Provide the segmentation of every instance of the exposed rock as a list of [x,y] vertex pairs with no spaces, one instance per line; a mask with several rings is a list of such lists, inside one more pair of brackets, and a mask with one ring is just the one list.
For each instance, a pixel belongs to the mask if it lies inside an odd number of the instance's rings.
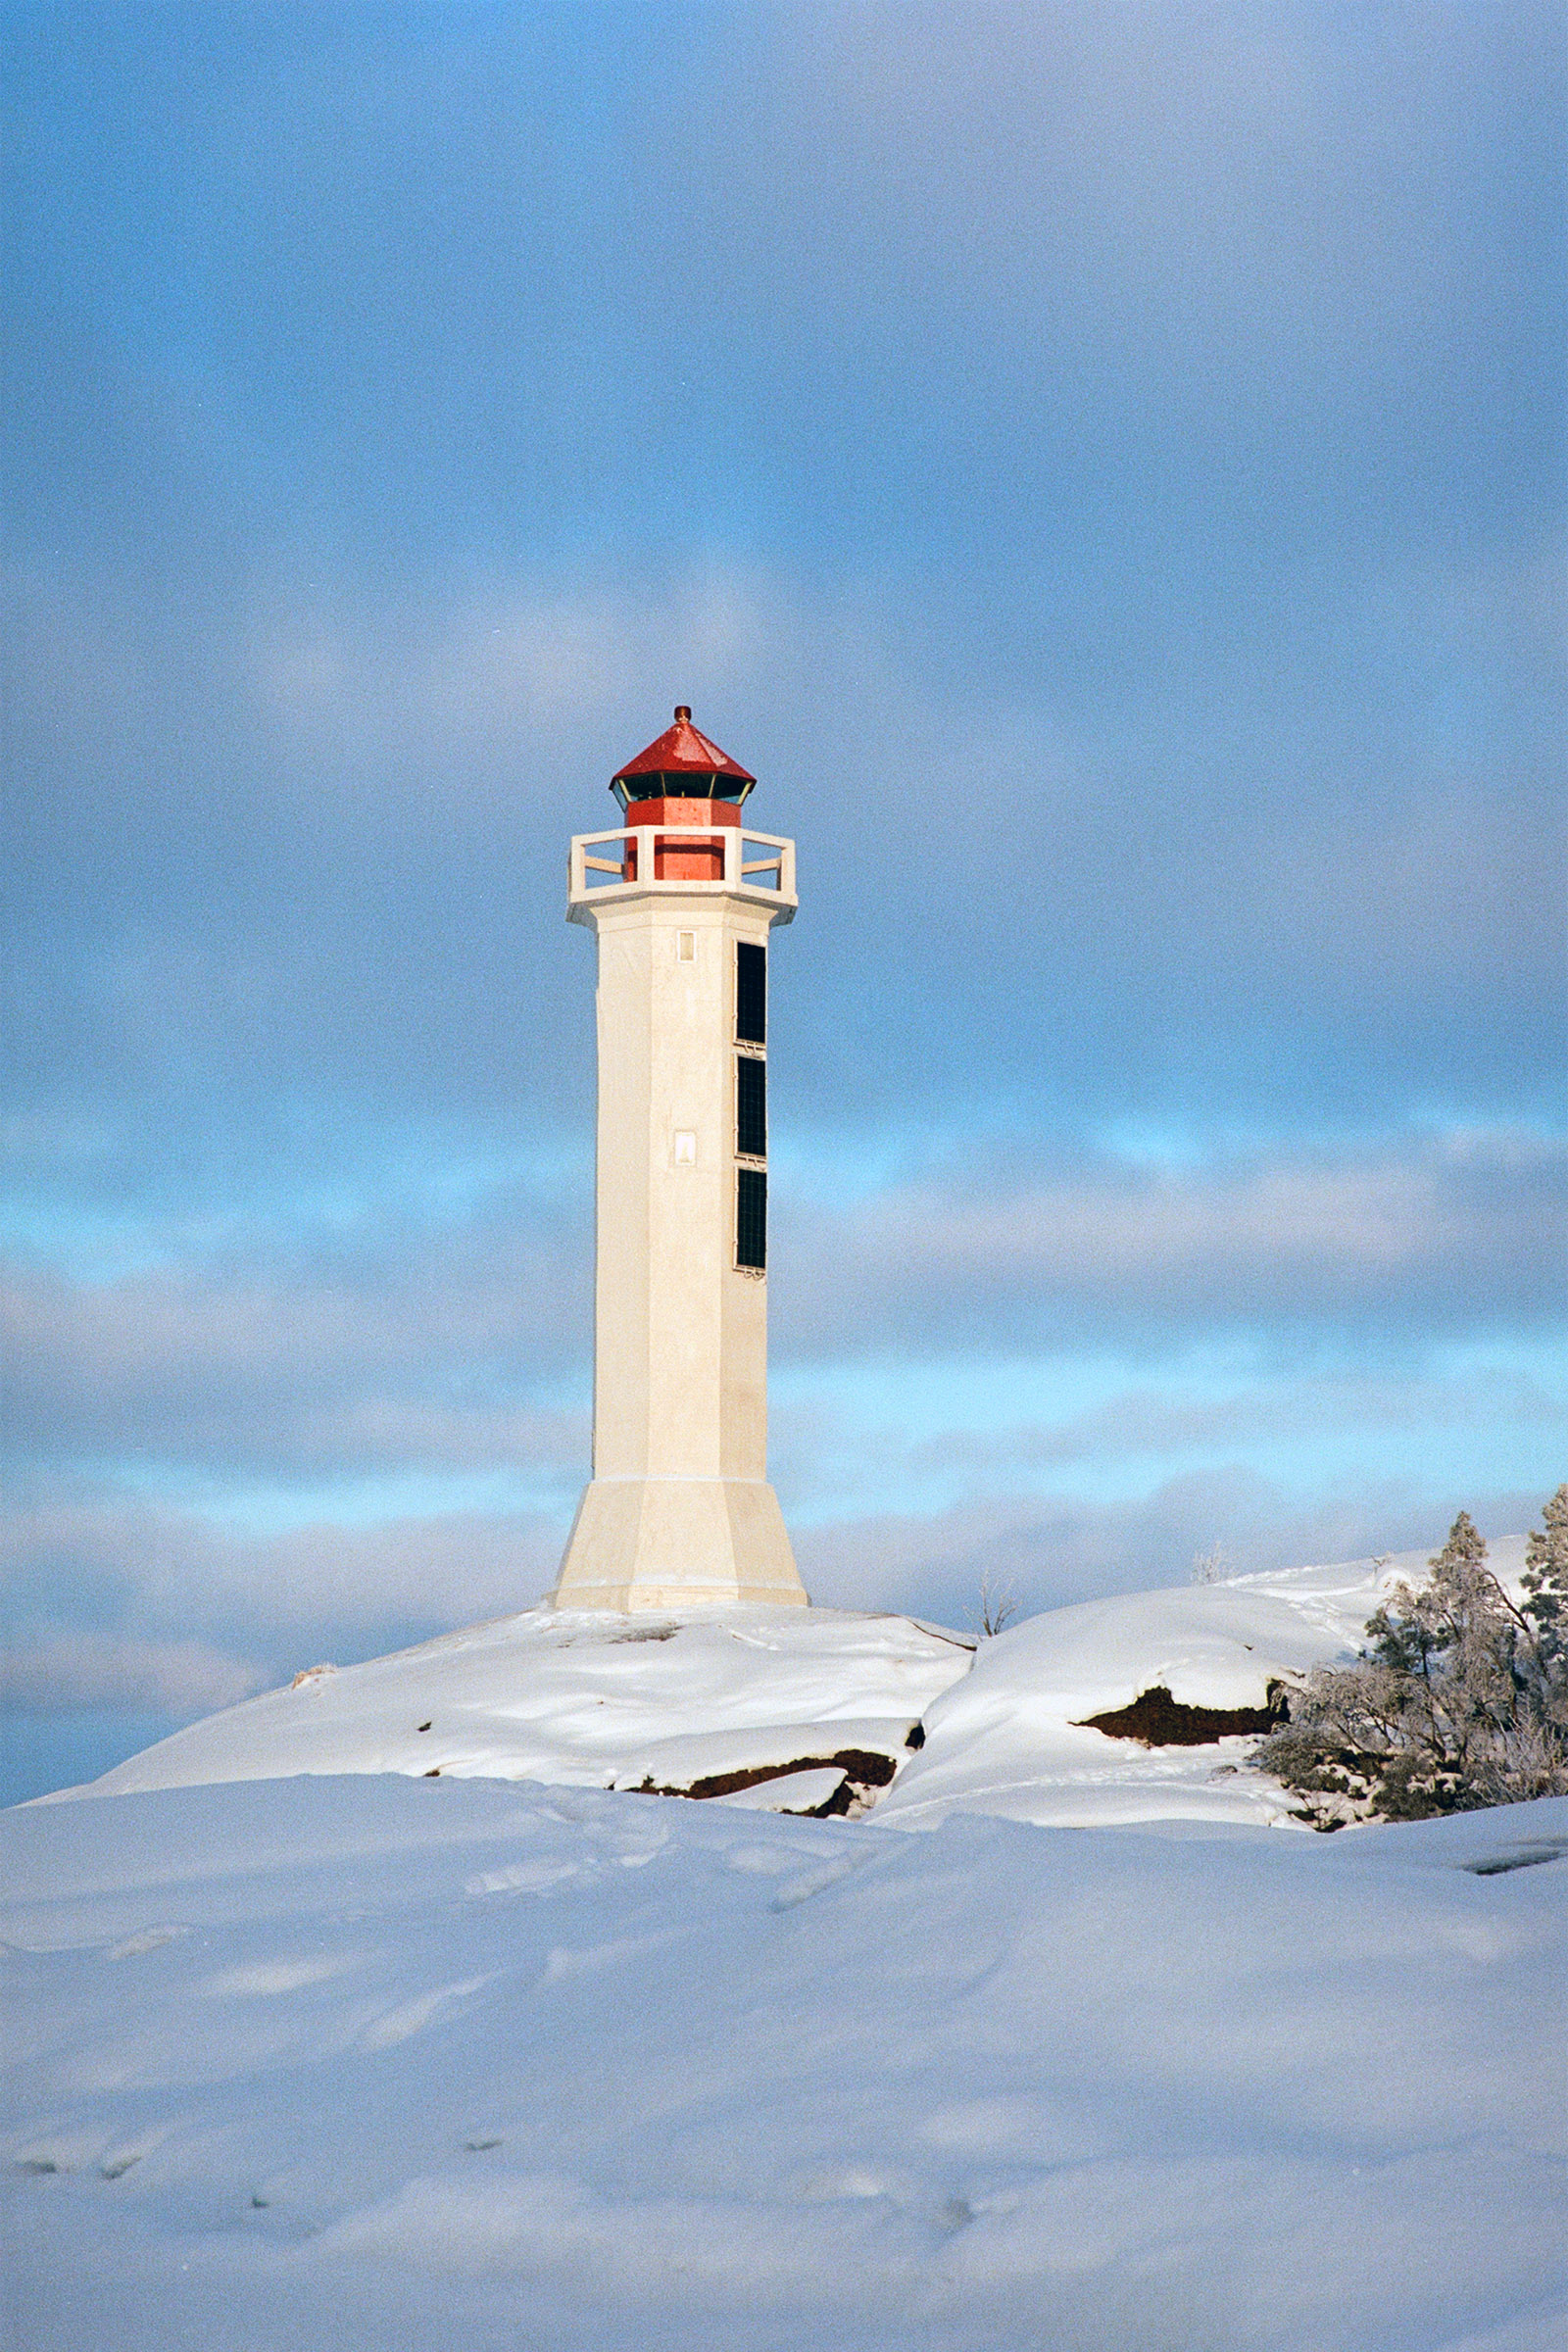
[[[836,1768],[843,1772],[847,1783],[862,1788],[887,1787],[898,1768],[895,1758],[863,1749],[846,1748],[829,1755],[807,1755],[793,1760],[701,1777],[684,1786],[657,1786],[650,1776],[641,1783],[638,1792],[686,1797],[699,1800],[723,1797],[793,1774]],[[844,1812],[851,1800],[847,1793],[842,1804],[835,1799],[826,1810]]]
[[1078,1721],[1077,1728],[1092,1728],[1110,1738],[1132,1740],[1147,1747],[1209,1745],[1229,1737],[1267,1733],[1286,1721],[1289,1712],[1281,1684],[1270,1682],[1265,1706],[1224,1708],[1194,1706],[1175,1700],[1168,1687],[1158,1684],[1141,1692],[1129,1706]]

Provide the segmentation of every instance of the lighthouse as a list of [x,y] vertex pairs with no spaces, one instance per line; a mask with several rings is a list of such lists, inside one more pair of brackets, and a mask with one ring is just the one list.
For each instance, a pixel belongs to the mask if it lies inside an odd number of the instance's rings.
[[771,930],[792,921],[797,907],[794,842],[751,831],[741,812],[757,779],[699,731],[681,705],[670,727],[611,779],[623,826],[571,840],[566,918],[596,933],[598,1085],[593,1464],[551,1598],[558,1607],[639,1611],[742,1603],[807,1604],[780,1509],[766,1475],[767,981]]

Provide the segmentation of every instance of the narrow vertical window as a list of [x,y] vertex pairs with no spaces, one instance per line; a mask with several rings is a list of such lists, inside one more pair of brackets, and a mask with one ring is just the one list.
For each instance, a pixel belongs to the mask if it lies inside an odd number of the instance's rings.
[[677,934],[677,960],[695,961],[695,933],[680,930]]
[[740,942],[736,951],[736,1015],[735,1034],[738,1041],[763,1045],[766,1037],[766,949],[752,943]]
[[760,1171],[743,1167],[737,1173],[736,1222],[736,1262],[739,1267],[758,1270],[766,1269],[766,1174]]
[[736,1151],[741,1156],[760,1158],[766,1156],[766,1063],[756,1056],[742,1054],[736,1056]]

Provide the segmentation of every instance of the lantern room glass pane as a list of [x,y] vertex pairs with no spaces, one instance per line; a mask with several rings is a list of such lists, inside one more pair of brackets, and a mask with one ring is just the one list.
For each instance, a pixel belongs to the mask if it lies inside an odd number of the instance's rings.
[[736,1037],[739,1041],[763,1045],[766,1039],[766,949],[757,944],[742,942],[736,945]]
[[736,1225],[736,1264],[741,1267],[761,1270],[766,1265],[766,1174],[760,1171],[741,1168],[737,1173]]

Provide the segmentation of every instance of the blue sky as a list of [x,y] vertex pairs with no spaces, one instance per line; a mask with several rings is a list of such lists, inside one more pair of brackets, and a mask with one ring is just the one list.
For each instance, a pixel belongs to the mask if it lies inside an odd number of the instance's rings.
[[565,838],[612,820],[607,778],[682,701],[760,778],[757,820],[799,838],[804,910],[774,956],[773,1469],[816,1598],[961,1619],[988,1573],[1031,1606],[1174,1580],[1216,1544],[1235,1569],[1437,1542],[1461,1505],[1495,1533],[1522,1527],[1568,1471],[1563,1336],[1562,41],[1557,10],[1530,5],[704,5],[94,8],[4,11],[10,427],[5,1275],[10,1786],[41,1786],[321,1656],[355,1657],[529,1600],[549,1583],[587,1459],[591,1290],[592,951],[561,921]]

